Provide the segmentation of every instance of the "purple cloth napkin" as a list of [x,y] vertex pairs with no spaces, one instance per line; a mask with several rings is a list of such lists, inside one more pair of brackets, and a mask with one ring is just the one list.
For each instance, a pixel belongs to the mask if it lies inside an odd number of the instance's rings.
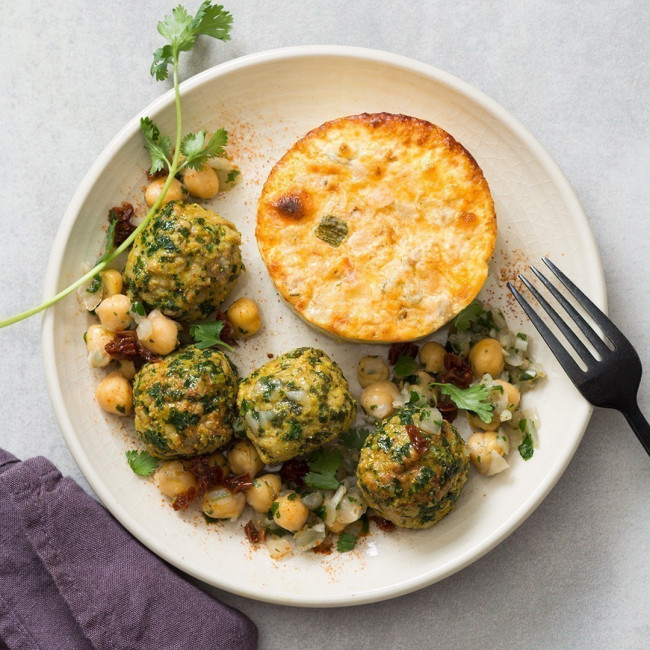
[[105,649],[244,650],[257,648],[257,629],[247,617],[217,601],[185,580],[173,569],[142,546],[106,511],[69,478],[64,478],[50,462],[41,457],[22,462],[0,448],[0,647],[50,650]]

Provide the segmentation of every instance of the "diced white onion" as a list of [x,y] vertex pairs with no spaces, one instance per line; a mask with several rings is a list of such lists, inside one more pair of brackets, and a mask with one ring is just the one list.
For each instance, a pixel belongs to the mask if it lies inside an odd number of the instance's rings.
[[262,430],[266,429],[271,423],[275,416],[275,412],[272,410],[258,410],[259,424],[259,428]]
[[506,461],[497,451],[493,450],[490,452],[491,456],[491,463],[486,475],[489,476],[499,473],[504,470],[511,466]]
[[313,510],[319,507],[323,502],[323,497],[322,493],[318,492],[313,492],[313,493],[300,497],[303,503],[309,510]]
[[521,355],[514,351],[509,351],[504,358],[506,364],[514,367],[518,367],[522,365],[524,361]]
[[265,544],[272,559],[279,559],[292,553],[292,544],[289,538],[285,537],[279,537],[272,535],[267,535],[265,542]]
[[528,348],[528,341],[527,339],[523,339],[519,337],[515,338],[514,348],[519,352],[526,352]]
[[153,328],[151,320],[146,318],[141,320],[136,330],[137,335],[139,340],[143,341],[151,338],[153,332]]
[[255,434],[259,434],[259,424],[250,411],[245,414],[244,418],[246,422],[251,429]]
[[293,402],[301,405],[305,407],[309,406],[310,404],[309,394],[303,390],[294,390],[292,391],[287,391],[286,396],[289,400]]
[[322,521],[311,527],[303,528],[294,535],[294,540],[299,550],[304,551],[314,548],[321,544],[324,540],[326,536],[325,525]]

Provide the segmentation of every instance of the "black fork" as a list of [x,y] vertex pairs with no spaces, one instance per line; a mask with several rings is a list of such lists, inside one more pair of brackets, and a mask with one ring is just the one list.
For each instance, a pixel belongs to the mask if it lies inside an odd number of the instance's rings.
[[546,257],[543,261],[604,333],[611,345],[607,344],[574,307],[542,273],[531,265],[532,271],[559,303],[591,344],[599,357],[595,356],[549,303],[523,275],[519,277],[574,349],[587,369],[583,371],[563,345],[516,288],[509,281],[508,286],[571,380],[586,399],[595,406],[615,409],[621,411],[648,454],[650,455],[650,426],[638,407],[637,394],[642,373],[641,362],[637,353],[628,340],[604,313],[553,263]]

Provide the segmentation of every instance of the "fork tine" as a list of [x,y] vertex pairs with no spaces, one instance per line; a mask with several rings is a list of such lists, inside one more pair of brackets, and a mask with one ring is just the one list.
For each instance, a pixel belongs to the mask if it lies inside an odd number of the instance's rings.
[[606,335],[615,346],[625,343],[629,344],[628,340],[603,312],[548,258],[544,257],[543,260],[546,265],[570,292]]
[[611,351],[604,342],[580,314],[562,294],[536,267],[531,265],[531,269],[539,279],[569,315],[576,323],[580,329],[594,347],[603,357]]
[[565,322],[548,302],[537,290],[523,275],[519,274],[519,277],[553,321],[568,341],[576,351],[585,363],[594,362],[595,358],[569,326]]
[[558,339],[539,316],[528,302],[514,286],[510,281],[506,284],[526,313],[535,327],[539,332],[571,380],[575,383],[580,381],[584,374],[569,353],[565,349]]

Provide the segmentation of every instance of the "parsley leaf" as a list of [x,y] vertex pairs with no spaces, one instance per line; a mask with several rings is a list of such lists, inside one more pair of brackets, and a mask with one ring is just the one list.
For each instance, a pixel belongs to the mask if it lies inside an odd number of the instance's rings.
[[158,466],[159,460],[153,457],[146,451],[129,450],[125,452],[128,463],[134,473],[140,476],[149,476],[154,473]]
[[335,475],[341,463],[341,455],[338,449],[321,449],[313,453],[308,461],[308,465],[311,471],[303,478],[306,485],[318,489],[330,489],[334,490],[338,488],[340,484]]
[[181,152],[186,158],[182,166],[199,170],[209,159],[223,155],[223,149],[228,140],[228,135],[226,129],[217,129],[205,145],[206,130],[202,130],[196,133],[187,134],[183,139],[181,146]]
[[349,533],[343,533],[338,537],[337,548],[338,552],[347,552],[353,550],[356,544],[357,538],[353,534]]
[[479,301],[476,300],[471,303],[456,316],[453,321],[453,325],[457,331],[465,331],[469,329],[473,321],[477,319],[484,310],[483,307]]
[[407,377],[415,373],[418,369],[418,365],[416,361],[412,358],[408,356],[404,355],[400,355],[397,360],[394,367],[394,373],[396,377],[402,378]]
[[200,349],[204,349],[218,345],[223,347],[232,352],[233,348],[228,344],[221,340],[220,335],[225,323],[219,319],[208,323],[191,325],[190,330],[190,334],[196,343],[196,347]]
[[451,398],[458,408],[464,409],[475,413],[483,422],[490,423],[492,419],[492,414],[494,407],[488,400],[488,388],[483,384],[476,384],[466,389],[462,389],[457,387],[452,384],[442,383],[434,383],[434,385],[440,386],[440,391]]
[[353,449],[360,450],[363,446],[367,437],[370,433],[370,430],[356,427],[353,427],[339,435],[339,442],[349,449]]
[[150,153],[152,163],[149,173],[154,174],[161,171],[166,168],[169,169],[171,165],[170,160],[173,154],[171,139],[167,136],[161,136],[160,131],[156,125],[149,117],[145,117],[140,119],[140,126],[145,142],[144,146]]
[[226,178],[226,182],[230,184],[234,183],[241,172],[237,169],[231,169],[228,173]]

